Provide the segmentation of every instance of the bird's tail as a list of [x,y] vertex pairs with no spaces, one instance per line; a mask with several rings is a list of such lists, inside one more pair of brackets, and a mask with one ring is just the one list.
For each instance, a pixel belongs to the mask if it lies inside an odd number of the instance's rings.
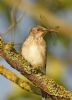
[[42,97],[42,100],[46,100],[47,99]]
[[41,89],[42,96],[42,100],[46,100],[47,96],[47,93],[42,90]]

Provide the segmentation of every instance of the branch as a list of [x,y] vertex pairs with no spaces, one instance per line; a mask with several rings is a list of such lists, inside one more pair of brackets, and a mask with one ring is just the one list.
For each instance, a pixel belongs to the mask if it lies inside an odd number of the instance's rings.
[[[19,78],[19,76],[18,76],[10,70],[4,67],[4,65],[0,64],[0,74],[2,75],[9,80],[13,82],[23,89],[29,92],[34,93],[38,95],[42,95],[39,93],[41,91],[30,82],[23,79]],[[37,92],[36,90],[37,88]]]
[[23,89],[25,89],[27,91],[32,92],[30,85],[30,83],[25,80],[25,81],[17,76],[17,75],[13,73],[13,72],[6,68],[2,65],[0,63],[0,74],[2,75],[11,81],[15,83]]
[[4,42],[2,38],[0,36],[0,54],[13,68],[17,70],[23,75],[31,81],[34,85],[38,87],[44,91],[49,95],[53,97],[51,98],[57,98],[59,100],[60,97],[60,100],[65,100],[63,99],[68,100],[72,100],[72,92],[68,91],[62,86],[58,85],[55,81],[49,78],[45,75],[39,71],[38,71],[34,73],[34,69],[33,68],[30,64],[31,63],[29,63],[22,57],[20,53],[19,53],[14,49],[12,44],[10,43],[8,43]]

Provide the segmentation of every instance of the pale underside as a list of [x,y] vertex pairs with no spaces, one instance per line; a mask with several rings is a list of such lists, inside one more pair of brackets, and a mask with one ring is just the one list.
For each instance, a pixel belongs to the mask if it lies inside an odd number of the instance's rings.
[[44,39],[42,37],[38,38],[37,39],[31,36],[29,36],[23,44],[22,51],[22,56],[29,62],[30,62],[31,65],[35,67],[33,68],[37,68],[41,67],[41,68],[45,67],[46,59],[46,45]]

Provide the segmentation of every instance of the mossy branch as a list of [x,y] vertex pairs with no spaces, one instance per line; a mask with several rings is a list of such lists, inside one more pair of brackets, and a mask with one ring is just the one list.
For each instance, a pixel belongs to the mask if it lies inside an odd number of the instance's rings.
[[5,41],[1,38],[3,37],[0,37],[0,54],[11,66],[12,67],[17,70],[23,75],[27,78],[36,86],[44,91],[54,99],[52,100],[54,100],[55,97],[55,100],[58,100],[56,99],[61,100],[72,100],[72,92],[68,91],[62,86],[58,85],[53,79],[51,79],[39,71],[35,71],[35,73],[33,68],[30,64],[30,63],[27,62],[21,55],[21,54],[16,51],[13,47],[13,43],[8,42],[10,43],[3,42]]
[[32,92],[29,82],[27,82],[27,81],[20,78],[10,70],[6,68],[1,64],[0,65],[0,74],[2,75],[11,81],[15,83],[23,89],[25,89],[27,91]]
[[[41,91],[36,87],[30,82],[26,80],[22,79],[9,69],[7,68],[5,68],[5,66],[1,64],[0,65],[0,74],[9,80],[16,84],[23,89],[29,92],[34,93],[38,95],[41,95],[41,93],[38,93]],[[37,92],[36,90],[37,88]]]

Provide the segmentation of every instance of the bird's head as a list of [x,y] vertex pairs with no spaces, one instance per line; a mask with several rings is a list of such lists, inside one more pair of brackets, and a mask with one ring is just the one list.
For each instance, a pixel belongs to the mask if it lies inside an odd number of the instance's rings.
[[36,37],[44,37],[45,35],[48,31],[48,29],[41,26],[35,26],[37,27],[33,27],[30,33],[30,35],[32,35]]

